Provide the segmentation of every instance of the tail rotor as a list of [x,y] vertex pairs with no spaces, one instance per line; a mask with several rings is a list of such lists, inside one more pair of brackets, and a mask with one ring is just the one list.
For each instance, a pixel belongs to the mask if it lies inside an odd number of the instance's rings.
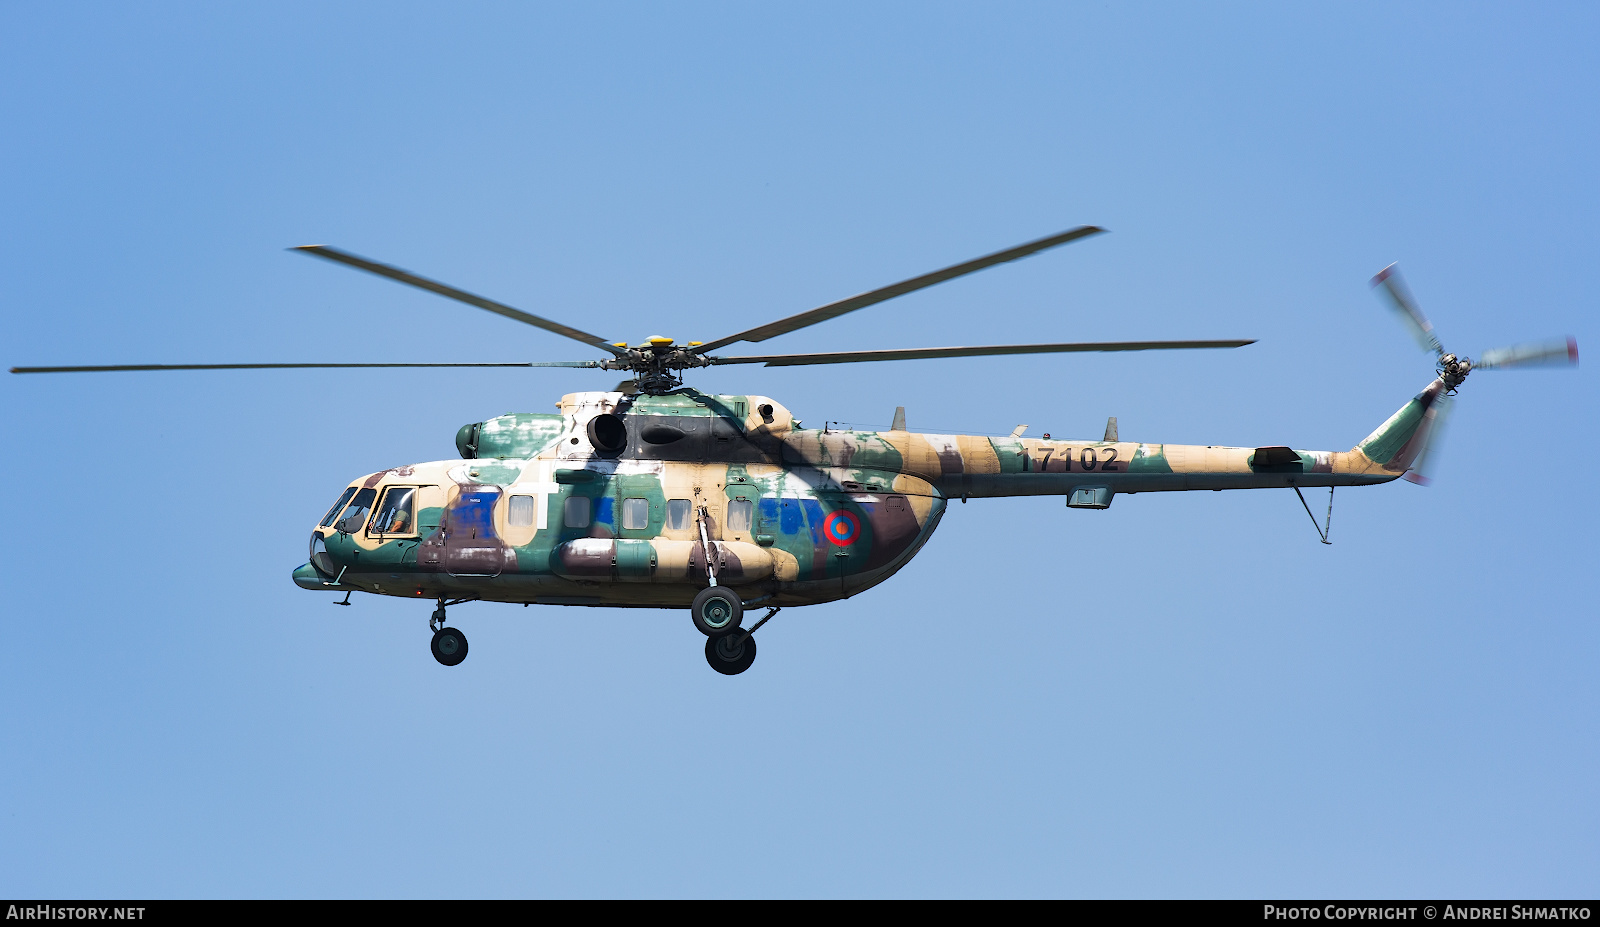
[[1420,485],[1430,484],[1430,465],[1437,459],[1434,450],[1438,447],[1458,389],[1472,371],[1544,366],[1577,366],[1578,353],[1575,339],[1571,336],[1521,344],[1485,351],[1477,361],[1448,352],[1436,334],[1432,324],[1422,312],[1400,274],[1397,264],[1390,264],[1371,279],[1371,286],[1380,291],[1422,348],[1435,354],[1437,374],[1447,390],[1446,394],[1427,411],[1425,445],[1405,479]]

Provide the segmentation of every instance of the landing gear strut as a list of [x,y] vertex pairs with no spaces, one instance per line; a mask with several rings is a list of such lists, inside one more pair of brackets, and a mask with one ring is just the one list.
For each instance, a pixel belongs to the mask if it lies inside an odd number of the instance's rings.
[[710,586],[698,592],[692,603],[691,615],[695,628],[712,640],[738,631],[742,620],[743,602],[739,595],[718,583],[717,566],[719,555],[709,539],[707,528],[709,515],[705,506],[701,504],[696,511],[696,526],[700,537],[702,554]]
[[459,630],[445,626],[447,605],[470,601],[472,599],[462,599],[449,602],[440,597],[438,607],[430,616],[429,626],[434,632],[431,643],[431,650],[436,660],[442,665],[453,666],[460,664],[466,657],[468,652],[468,643],[466,637]]

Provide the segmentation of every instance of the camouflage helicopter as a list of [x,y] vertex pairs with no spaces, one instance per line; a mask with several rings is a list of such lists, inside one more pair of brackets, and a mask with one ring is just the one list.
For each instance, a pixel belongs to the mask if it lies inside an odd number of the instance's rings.
[[[761,395],[707,395],[683,384],[685,370],[726,364],[811,365],[991,355],[1241,347],[1251,340],[1031,344],[737,356],[712,353],[738,342],[761,342],[928,286],[1103,232],[1085,225],[704,343],[655,336],[635,345],[616,342],[327,245],[293,249],[424,289],[584,343],[607,356],[597,360],[514,363],[298,363],[18,367],[12,373],[288,368],[559,367],[625,371],[633,376],[613,390],[568,393],[552,413],[511,413],[461,427],[454,441],[461,458],[389,468],[352,480],[312,530],[308,562],[292,571],[293,582],[309,590],[366,593],[433,600],[431,652],[442,665],[455,666],[468,655],[466,635],[445,624],[447,607],[475,601],[550,605],[687,608],[713,669],[731,676],[747,670],[757,656],[754,633],[783,607],[819,604],[855,595],[891,577],[928,542],[952,499],[1063,495],[1069,508],[1105,510],[1118,493],[1267,488],[1329,487],[1328,519],[1322,525],[1299,496],[1325,544],[1334,488],[1422,478],[1423,461],[1455,393],[1472,370],[1577,362],[1572,339],[1486,352],[1478,362],[1446,352],[1391,265],[1373,279],[1425,347],[1437,355],[1436,378],[1349,451],[1177,445],[1120,440],[1115,417],[1098,440],[1026,438],[1024,425],[1004,437],[909,432],[902,406],[887,431],[807,429],[781,403]],[[767,614],[746,629],[744,611],[762,605]]]

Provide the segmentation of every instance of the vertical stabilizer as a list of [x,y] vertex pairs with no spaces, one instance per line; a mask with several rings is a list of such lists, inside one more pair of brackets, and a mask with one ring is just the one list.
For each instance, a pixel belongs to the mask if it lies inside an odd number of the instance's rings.
[[1437,378],[1354,448],[1383,469],[1398,475],[1411,468],[1422,454],[1435,435],[1439,407],[1445,396],[1445,383]]

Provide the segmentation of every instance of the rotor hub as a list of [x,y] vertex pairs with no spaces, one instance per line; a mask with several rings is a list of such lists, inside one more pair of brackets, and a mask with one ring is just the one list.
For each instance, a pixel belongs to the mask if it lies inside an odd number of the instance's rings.
[[[628,371],[633,374],[638,392],[649,395],[662,395],[682,386],[683,380],[680,371],[690,368],[710,366],[714,361],[685,347],[676,346],[673,339],[654,335],[645,342],[599,364],[603,369]],[[691,348],[700,342],[690,342]]]
[[1443,381],[1447,390],[1454,392],[1468,376],[1473,366],[1471,359],[1465,356],[1459,357],[1453,354],[1447,353],[1440,355],[1437,371],[1439,376]]

